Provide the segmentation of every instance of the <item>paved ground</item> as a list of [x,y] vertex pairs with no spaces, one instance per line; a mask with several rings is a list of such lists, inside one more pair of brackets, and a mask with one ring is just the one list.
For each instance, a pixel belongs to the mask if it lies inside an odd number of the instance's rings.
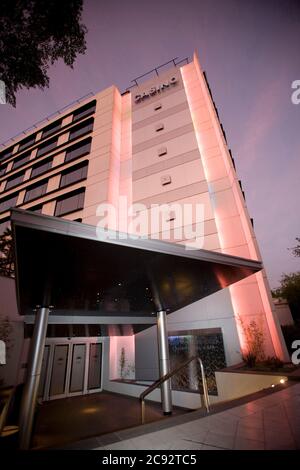
[[[233,408],[202,418],[153,432],[94,448],[107,450],[140,449],[147,450],[152,449],[177,450],[190,449],[194,450],[247,449],[269,450],[274,449],[280,450],[287,449],[300,449],[300,384],[296,384],[285,389]],[[79,442],[76,448],[80,448]]]
[[[80,396],[48,402],[39,407],[34,432],[32,447],[36,449],[59,447],[65,446],[75,441],[79,441],[94,436],[100,436],[127,428],[139,425],[141,422],[141,414],[140,403],[138,399],[131,397],[108,392],[102,392],[83,396]],[[160,420],[165,421],[167,418],[162,415],[160,403],[147,402],[146,411],[146,422],[151,422]],[[187,412],[183,409],[175,408],[174,413],[177,416]]]

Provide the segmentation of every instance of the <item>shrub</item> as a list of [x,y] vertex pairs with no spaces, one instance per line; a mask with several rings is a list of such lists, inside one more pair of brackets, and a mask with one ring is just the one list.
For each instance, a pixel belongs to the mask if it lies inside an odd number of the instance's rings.
[[263,330],[261,326],[257,324],[256,320],[251,320],[247,325],[242,317],[238,317],[242,328],[247,347],[247,349],[243,354],[242,358],[246,364],[250,363],[251,364],[263,361],[265,359],[264,344],[264,337]]
[[246,365],[247,367],[252,368],[256,366],[257,360],[256,355],[250,352],[242,355],[242,359]]

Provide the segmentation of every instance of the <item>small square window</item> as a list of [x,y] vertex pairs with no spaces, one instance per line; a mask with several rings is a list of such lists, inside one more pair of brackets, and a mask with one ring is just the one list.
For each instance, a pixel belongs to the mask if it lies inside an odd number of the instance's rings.
[[154,110],[156,111],[162,109],[162,104],[160,103],[156,103],[154,106]]
[[163,156],[167,154],[167,147],[162,147],[160,148],[159,148],[157,152],[159,157]]
[[156,125],[155,130],[157,132],[162,131],[164,128],[164,124],[162,123],[160,123]]
[[165,175],[161,177],[161,184],[163,185],[167,185],[171,183],[172,182],[171,177],[170,175]]

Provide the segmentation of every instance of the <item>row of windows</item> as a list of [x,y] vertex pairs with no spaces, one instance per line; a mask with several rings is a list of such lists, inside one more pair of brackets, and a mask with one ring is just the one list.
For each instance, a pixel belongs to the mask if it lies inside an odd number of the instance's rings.
[[[74,111],[73,116],[72,122],[76,122],[94,113],[96,108],[96,100],[91,102]],[[49,137],[57,132],[61,129],[62,125],[62,117],[60,119],[49,125],[42,130],[42,139]],[[19,152],[23,151],[35,144],[36,140],[37,132],[23,139],[19,144],[18,151]],[[56,146],[57,138],[53,139],[51,143],[45,141],[45,144],[41,145],[38,151],[38,156],[42,155]],[[14,145],[9,148],[5,150],[0,153],[0,162],[5,160],[13,155]],[[75,138],[81,135],[89,130],[81,131],[77,128],[81,126],[76,126],[76,128],[70,132],[70,140]],[[90,123],[86,126],[92,129],[92,125]],[[87,123],[83,123],[83,129]]]
[[[65,159],[64,162],[66,163],[78,158],[82,157],[90,153],[91,139],[86,139],[71,147],[66,151]],[[32,166],[31,174],[30,179],[34,178],[48,171],[52,166],[53,158],[50,157]],[[25,174],[25,170],[24,170],[8,178],[6,183],[5,190],[7,190],[17,186],[23,182]],[[23,156],[22,164],[27,163],[29,160],[30,154],[26,157],[26,161]],[[18,161],[17,166],[12,168],[18,168]]]
[[[83,209],[84,207],[85,188],[81,188],[61,196],[57,198],[56,203],[54,215],[57,217],[65,216],[66,215]],[[0,235],[10,226],[10,222],[8,218],[0,222]],[[43,204],[39,204],[27,210],[29,210],[38,213],[42,213]],[[15,203],[10,205],[8,208],[12,208],[17,204],[15,199]],[[77,221],[81,221],[81,219],[76,219]]]
[[[61,176],[59,189],[61,189],[72,184],[77,183],[86,179],[87,175],[88,166],[88,162],[86,161],[72,167],[62,172]],[[46,193],[49,179],[48,178],[27,187],[24,199],[24,203],[26,203],[43,196]],[[18,192],[5,198],[0,201],[0,212],[4,212],[8,210],[12,207],[16,206],[19,193]]]

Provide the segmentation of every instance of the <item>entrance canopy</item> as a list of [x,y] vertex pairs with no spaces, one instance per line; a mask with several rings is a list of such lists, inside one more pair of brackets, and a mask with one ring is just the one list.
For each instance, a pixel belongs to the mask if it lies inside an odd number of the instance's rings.
[[14,209],[11,214],[11,218],[16,258],[16,283],[19,314],[32,314],[33,309],[38,305],[46,306],[53,305],[52,315],[84,315],[101,317],[103,323],[136,323],[148,325],[154,323],[153,315],[159,310],[164,310],[168,313],[175,311],[236,282],[262,269],[260,262],[222,254],[205,250],[187,250],[182,245],[141,238],[113,239],[115,233],[77,222],[41,215],[27,211]]

